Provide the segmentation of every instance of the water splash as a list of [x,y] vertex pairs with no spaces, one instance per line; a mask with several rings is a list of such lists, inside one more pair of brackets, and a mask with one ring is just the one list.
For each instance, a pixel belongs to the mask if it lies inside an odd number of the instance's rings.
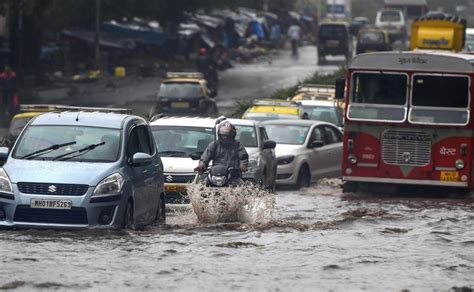
[[214,188],[210,188],[200,184],[190,185],[187,190],[193,210],[197,217],[199,222],[205,223],[239,222],[252,224],[266,222],[272,218],[276,205],[275,199],[273,194],[255,185],[248,183],[236,187]]

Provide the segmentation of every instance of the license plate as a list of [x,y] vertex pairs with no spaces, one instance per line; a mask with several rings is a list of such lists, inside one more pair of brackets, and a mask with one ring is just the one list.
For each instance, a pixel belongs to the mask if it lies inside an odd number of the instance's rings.
[[170,184],[165,184],[165,191],[169,191],[184,192],[186,191],[186,186],[182,185]]
[[446,171],[442,171],[441,173],[440,180],[443,181],[459,181],[459,174],[458,172]]
[[189,103],[187,102],[172,102],[171,105],[172,108],[189,108]]
[[338,47],[339,45],[339,41],[327,41],[326,44],[328,47]]
[[46,199],[31,199],[30,203],[30,207],[32,208],[53,209],[71,209],[72,207],[72,201],[70,200],[58,200],[50,199],[52,200]]

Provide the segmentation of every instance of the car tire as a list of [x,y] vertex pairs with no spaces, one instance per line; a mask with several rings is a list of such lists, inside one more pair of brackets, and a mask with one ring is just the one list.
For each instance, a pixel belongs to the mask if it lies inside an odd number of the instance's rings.
[[155,221],[160,224],[165,224],[166,222],[166,209],[165,196],[162,194],[160,197],[156,214]]
[[128,201],[124,213],[121,226],[122,229],[133,229],[133,206],[131,202],[132,201]]
[[297,184],[298,189],[305,187],[309,187],[311,182],[311,178],[309,170],[307,166],[305,165],[303,165],[300,169],[298,173]]

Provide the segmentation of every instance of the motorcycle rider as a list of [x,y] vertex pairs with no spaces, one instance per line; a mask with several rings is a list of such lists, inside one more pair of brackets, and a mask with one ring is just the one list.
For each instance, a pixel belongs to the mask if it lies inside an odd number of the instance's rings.
[[217,93],[217,85],[218,81],[217,70],[217,63],[208,52],[206,48],[199,48],[199,55],[197,59],[197,63],[196,65],[198,72],[201,72],[208,83],[208,86],[211,91],[211,96],[215,96]]
[[248,161],[248,154],[242,144],[235,139],[237,132],[235,126],[226,121],[218,126],[218,139],[209,144],[202,154],[198,166],[194,169],[201,174],[208,166],[212,160],[213,165],[224,165],[229,168],[238,169],[238,177],[232,177],[230,184],[233,185],[238,184],[243,182],[241,178],[241,173],[247,171]]

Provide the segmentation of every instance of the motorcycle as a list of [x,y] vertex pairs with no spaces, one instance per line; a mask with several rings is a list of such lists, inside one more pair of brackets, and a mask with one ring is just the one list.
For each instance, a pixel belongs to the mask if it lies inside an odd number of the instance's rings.
[[240,169],[232,168],[222,165],[215,165],[206,169],[201,173],[196,174],[192,190],[188,193],[192,207],[200,222],[212,223],[221,222],[235,222],[240,220],[242,208],[245,204],[243,197],[239,195],[238,185],[243,185],[243,181],[241,178]]
[[195,178],[195,183],[201,182],[202,183],[209,187],[224,187],[235,186],[244,182],[241,178],[240,169],[231,167],[227,167],[223,165],[216,165],[211,167],[204,170],[202,174],[197,174]]

